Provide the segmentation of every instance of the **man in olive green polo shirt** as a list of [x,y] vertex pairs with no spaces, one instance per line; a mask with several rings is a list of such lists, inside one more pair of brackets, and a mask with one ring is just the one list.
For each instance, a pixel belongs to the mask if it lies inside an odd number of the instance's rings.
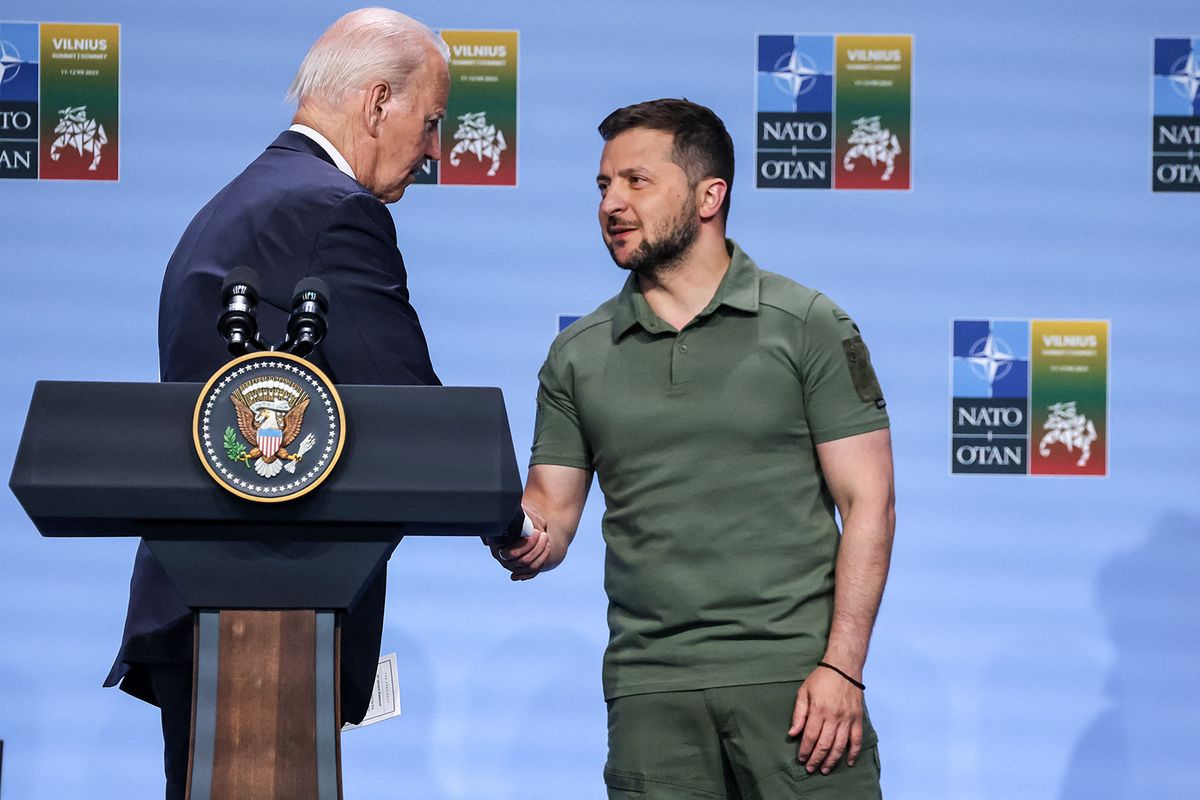
[[[682,100],[657,100],[616,110],[599,126],[605,144],[598,177],[601,232],[616,264],[631,272],[621,292],[558,336],[541,371],[537,423],[524,505],[536,528],[529,538],[492,547],[515,581],[531,578],[561,563],[577,527],[594,470],[603,489],[610,638],[602,669],[609,710],[609,757],[604,776],[610,798],[879,798],[877,739],[863,708],[862,670],[888,567],[894,526],[892,464],[885,403],[855,323],[824,295],[760,268],[724,233],[733,174],[733,145],[720,119],[706,108]],[[845,526],[839,536],[835,506]]]

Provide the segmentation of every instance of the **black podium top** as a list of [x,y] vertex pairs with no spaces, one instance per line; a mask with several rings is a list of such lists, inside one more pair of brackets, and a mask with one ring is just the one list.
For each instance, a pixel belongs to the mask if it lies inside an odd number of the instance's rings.
[[367,386],[339,386],[346,415],[346,443],[340,461],[325,483],[309,494],[285,503],[261,504],[239,498],[219,487],[203,468],[192,443],[192,415],[202,384],[41,382],[36,385],[9,487],[44,536],[136,536],[152,539],[253,539],[390,541],[401,535],[500,535],[518,510],[521,487],[501,391],[494,388]]

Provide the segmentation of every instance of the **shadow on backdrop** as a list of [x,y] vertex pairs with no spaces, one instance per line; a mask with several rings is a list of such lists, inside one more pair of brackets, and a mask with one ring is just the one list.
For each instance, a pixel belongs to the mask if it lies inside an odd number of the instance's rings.
[[1089,725],[1075,745],[1061,793],[1062,800],[1194,800],[1200,796],[1200,774],[1196,769],[1196,750],[1200,735],[1200,518],[1174,512],[1162,518],[1139,548],[1117,555],[1100,572],[1097,595],[1115,649],[1115,660],[1105,686],[1110,704]]

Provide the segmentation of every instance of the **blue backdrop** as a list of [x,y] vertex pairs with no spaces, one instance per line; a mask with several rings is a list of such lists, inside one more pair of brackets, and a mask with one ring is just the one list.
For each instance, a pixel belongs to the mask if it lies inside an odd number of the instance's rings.
[[[415,0],[402,9],[440,28],[520,29],[520,188],[415,187],[392,209],[435,364],[445,383],[503,387],[519,454],[529,447],[537,373],[561,313],[585,313],[616,291],[622,279],[599,241],[594,180],[601,144],[594,125],[614,107],[659,96],[684,96],[715,108],[734,134],[740,166],[730,232],[763,267],[824,290],[855,316],[870,344],[894,423],[899,521],[893,569],[866,673],[888,798],[1195,798],[1200,796],[1200,509],[1194,421],[1198,384],[1191,359],[1200,286],[1194,266],[1198,197],[1149,193],[1152,38],[1200,34],[1196,4],[1173,0],[1133,3],[764,2],[450,3]],[[7,0],[0,20],[121,23],[122,95],[120,183],[0,181],[1,340],[7,347],[0,378],[0,468],[7,475],[35,379],[156,380],[156,309],[162,269],[190,217],[291,120],[282,96],[309,43],[352,3],[161,3]],[[592,497],[567,564],[532,582],[512,585],[476,540],[405,540],[391,562],[384,652],[398,651],[404,716],[343,737],[346,797],[601,799],[606,730],[598,667],[605,638],[598,495]],[[119,641],[134,541],[41,540],[8,492],[0,495],[0,738],[4,739],[3,797],[27,799],[150,797],[162,792],[156,710],[100,685]],[[1111,320],[1110,477],[1098,479],[949,476],[949,321],[992,317]],[[914,34],[914,189],[909,192],[754,191],[753,184],[755,34],[804,32]]]

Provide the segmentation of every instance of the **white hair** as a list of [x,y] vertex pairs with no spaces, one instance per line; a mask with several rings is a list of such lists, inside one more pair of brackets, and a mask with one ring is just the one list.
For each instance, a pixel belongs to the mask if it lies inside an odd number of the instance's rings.
[[363,88],[374,80],[386,80],[394,94],[405,95],[412,88],[409,84],[414,73],[420,69],[431,46],[448,61],[449,49],[444,40],[424,24],[402,13],[387,8],[367,8],[347,13],[330,26],[308,51],[288,91],[287,99],[300,101],[321,100],[336,106],[350,90]]

